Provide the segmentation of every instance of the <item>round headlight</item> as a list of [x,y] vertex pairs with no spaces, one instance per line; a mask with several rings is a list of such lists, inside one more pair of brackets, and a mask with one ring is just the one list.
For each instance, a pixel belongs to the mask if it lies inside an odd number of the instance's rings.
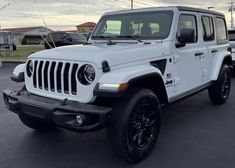
[[29,68],[30,73],[33,73],[33,63],[34,62],[30,61]]
[[94,81],[95,77],[95,69],[90,65],[86,65],[84,69],[84,76],[87,81],[87,82],[92,83]]
[[27,64],[26,70],[27,72],[28,77],[31,77],[33,72],[33,61],[29,60]]
[[84,85],[88,85],[92,83],[95,79],[95,70],[93,66],[88,64],[84,65],[79,69],[77,76],[78,74],[78,79],[80,83]]

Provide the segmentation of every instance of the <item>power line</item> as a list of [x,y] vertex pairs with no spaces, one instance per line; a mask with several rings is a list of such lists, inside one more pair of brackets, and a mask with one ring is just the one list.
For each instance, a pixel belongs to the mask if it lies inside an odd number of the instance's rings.
[[114,0],[117,2],[127,5],[128,5],[130,4],[124,1],[118,0]]
[[[34,25],[32,21],[23,11],[20,7],[15,0],[11,0],[15,5],[16,8],[19,12],[21,16],[25,18],[25,20],[27,20],[32,24],[30,25]],[[45,38],[40,31],[40,35],[43,40],[51,47],[49,48],[52,48]]]
[[135,3],[147,6],[151,6],[152,8],[153,5],[141,2],[135,1]]
[[23,17],[27,20],[33,25],[33,23],[31,19],[23,12],[24,10],[23,11],[21,7],[20,9],[20,7],[15,0],[11,0],[15,5],[16,8],[22,17]]
[[119,2],[126,5],[130,5],[130,8],[133,9],[135,8],[133,7],[143,7],[143,4],[145,8],[147,6],[150,7],[154,7],[154,5],[144,2],[140,2],[135,0],[130,0],[130,3],[127,2],[122,0],[116,0],[114,1]]
[[46,24],[44,17],[42,14],[42,13],[39,7],[37,2],[35,1],[37,0],[33,0],[34,3],[40,15],[41,19],[42,19],[45,26],[47,27]]

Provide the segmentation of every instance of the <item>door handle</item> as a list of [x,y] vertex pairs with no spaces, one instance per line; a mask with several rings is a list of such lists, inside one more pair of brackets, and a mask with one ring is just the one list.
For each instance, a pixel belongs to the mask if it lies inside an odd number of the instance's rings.
[[198,56],[200,56],[204,54],[204,52],[201,52],[199,51],[195,53],[196,58]]
[[219,51],[217,49],[213,49],[211,52],[213,53],[217,53]]

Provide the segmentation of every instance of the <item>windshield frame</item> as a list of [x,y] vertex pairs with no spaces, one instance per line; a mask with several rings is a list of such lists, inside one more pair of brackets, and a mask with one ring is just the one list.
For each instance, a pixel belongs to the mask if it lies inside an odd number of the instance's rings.
[[[168,38],[171,33],[173,24],[174,17],[175,13],[174,10],[166,9],[167,10],[163,10],[145,11],[138,12],[124,13],[110,14],[102,16],[94,30],[91,35],[90,40],[105,40],[105,38],[109,39],[112,40],[135,40],[127,36],[131,36],[138,37],[139,40],[163,40]],[[155,14],[159,14],[157,13],[161,14],[165,14],[163,13],[169,14],[170,17],[169,22],[168,28],[169,28],[165,35],[161,37],[159,36],[154,35],[146,36],[141,35],[141,36],[138,34],[128,34],[122,35],[122,34],[114,36],[105,36],[105,37],[104,39],[103,35],[97,36],[96,34],[103,22],[105,22],[108,20],[112,21],[112,18],[126,16],[130,18],[133,16],[135,16],[137,14],[143,14],[142,16],[148,15],[148,14],[152,15]],[[120,21],[122,21],[121,18]],[[128,37],[123,37],[126,36]],[[113,20],[115,20],[114,18]],[[133,21],[135,21],[134,19]]]

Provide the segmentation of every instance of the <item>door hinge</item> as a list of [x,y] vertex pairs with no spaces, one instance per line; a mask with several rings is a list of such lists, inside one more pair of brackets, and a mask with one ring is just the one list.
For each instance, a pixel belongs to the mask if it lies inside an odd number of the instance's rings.
[[178,55],[175,55],[173,58],[173,62],[175,63],[179,62],[180,58]]
[[174,86],[175,86],[179,85],[180,81],[180,78],[175,78],[173,82]]

